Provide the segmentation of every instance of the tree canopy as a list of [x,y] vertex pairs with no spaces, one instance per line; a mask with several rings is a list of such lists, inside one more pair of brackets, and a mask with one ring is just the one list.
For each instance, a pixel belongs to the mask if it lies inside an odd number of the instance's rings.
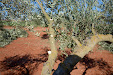
[[[4,1],[0,1],[0,12],[2,12],[1,16],[1,20],[5,19],[6,20],[14,20],[20,21],[24,20],[26,22],[25,25],[27,25],[29,24],[27,23],[32,21],[38,24],[45,24],[49,26],[49,34],[53,36],[50,36],[51,44],[52,47],[50,48],[53,49],[55,52],[56,48],[53,48],[56,45],[52,43],[56,41],[59,43],[59,49],[63,52],[61,53],[65,53],[65,48],[71,48],[73,53],[75,51],[78,45],[79,47],[86,44],[86,40],[89,39],[87,40],[91,39],[90,35],[91,36],[99,34],[103,34],[99,39],[99,40],[104,38],[101,38],[105,36],[104,35],[108,34],[111,34],[113,35],[113,1],[111,0],[2,0]],[[109,44],[111,45],[109,49],[113,52],[112,50],[113,46],[112,46],[113,44]],[[97,37],[96,36],[92,37],[97,39]],[[112,37],[109,35],[110,39]],[[106,35],[106,37],[105,40],[107,37]],[[55,41],[54,39],[55,36]],[[89,41],[88,43],[90,44]],[[109,41],[108,39],[107,41]]]

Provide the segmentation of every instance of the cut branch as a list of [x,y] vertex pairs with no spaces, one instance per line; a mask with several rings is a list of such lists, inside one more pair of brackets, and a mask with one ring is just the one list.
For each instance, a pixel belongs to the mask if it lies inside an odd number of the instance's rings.
[[86,45],[84,45],[75,49],[75,50],[70,56],[65,59],[63,63],[60,63],[57,69],[53,74],[54,75],[70,75],[70,73],[73,69],[73,68],[85,55],[89,53],[89,51],[91,51],[95,45],[99,42],[104,41],[108,41],[113,42],[113,35],[107,34],[109,35],[105,35],[99,34],[101,35],[95,35],[90,38],[92,39],[88,39]]
[[40,7],[42,11],[49,23],[49,28],[50,38],[49,36],[51,50],[51,54],[49,54],[48,60],[47,60],[45,64],[44,62],[44,64],[41,75],[50,75],[52,71],[55,61],[57,57],[57,51],[55,43],[54,35],[55,35],[53,27],[52,29],[52,24],[55,22],[52,20],[51,19],[45,11],[41,3],[37,0],[36,0]]

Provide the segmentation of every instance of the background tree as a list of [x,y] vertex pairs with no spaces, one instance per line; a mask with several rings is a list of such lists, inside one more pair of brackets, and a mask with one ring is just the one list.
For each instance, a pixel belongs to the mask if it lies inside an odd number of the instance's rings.
[[[2,17],[3,15],[2,20],[6,20],[4,21],[8,20],[6,21],[9,22],[10,25],[17,26],[23,26],[32,25],[36,25],[36,26],[41,24],[45,24],[43,22],[43,18],[39,18],[42,17],[38,15],[41,15],[40,9],[39,8],[34,1],[30,0],[9,0],[11,1],[7,0],[2,0],[1,3],[1,5],[2,9],[0,10],[2,13]],[[36,12],[36,11],[38,11],[37,15]],[[37,23],[36,21],[37,19]]]
[[113,24],[113,9],[112,11],[113,7],[113,1],[111,0],[107,0],[109,1],[106,0],[102,1],[102,3],[99,7],[102,11],[103,16],[99,18],[103,18],[106,22],[108,24]]

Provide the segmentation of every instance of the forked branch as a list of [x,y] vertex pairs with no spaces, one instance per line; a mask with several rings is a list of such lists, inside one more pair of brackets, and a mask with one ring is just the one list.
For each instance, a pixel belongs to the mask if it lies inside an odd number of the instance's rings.
[[65,59],[63,63],[60,63],[57,69],[53,74],[54,75],[70,75],[70,73],[73,69],[73,68],[85,55],[89,53],[98,42],[104,41],[108,41],[113,42],[113,35],[107,34],[109,35],[98,34],[100,35],[97,35],[91,36],[91,39],[87,39],[87,43],[84,45],[75,49],[75,52],[74,52],[69,56]]

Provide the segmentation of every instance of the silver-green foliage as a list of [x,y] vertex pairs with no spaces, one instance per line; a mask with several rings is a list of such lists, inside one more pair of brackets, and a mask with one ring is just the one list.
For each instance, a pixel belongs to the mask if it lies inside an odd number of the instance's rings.
[[[83,38],[84,40],[87,36],[92,35],[91,29],[91,25],[93,22],[96,26],[98,23],[96,18],[95,20],[96,16],[97,16],[101,13],[97,12],[97,10],[93,11],[95,10],[92,10],[95,5],[96,8],[97,1],[93,2],[95,1],[91,0],[90,2],[86,0],[81,1],[81,0],[76,1],[70,0],[63,0],[62,2],[60,1],[54,2],[50,2],[56,6],[52,8],[58,7],[57,6],[57,4],[60,4],[61,7],[58,9],[59,8],[55,9],[58,11],[57,16],[56,14],[52,14],[52,18],[54,19],[55,23],[55,27],[54,27],[57,34],[57,36],[60,36],[56,39],[60,40],[61,45],[60,46],[63,51],[65,47],[71,47],[75,48],[76,44],[75,43],[71,38],[73,31],[71,30],[74,30],[75,36],[79,41],[80,39],[80,42],[83,42]],[[59,28],[60,30],[59,34],[57,30]],[[62,27],[65,27],[63,30]],[[86,6],[87,4],[87,8]],[[76,21],[76,25],[75,23]],[[86,33],[90,33],[88,34]]]
[[0,47],[3,47],[8,44],[14,40],[15,40],[19,37],[27,37],[28,35],[28,33],[22,29],[17,28],[15,29],[5,29],[2,31],[1,29],[0,34]]
[[109,43],[111,44],[104,42],[100,42],[97,44],[101,45],[100,50],[107,50],[111,52],[112,54],[113,52],[113,43]]
[[[102,9],[102,13],[103,15],[99,18],[103,20],[104,20],[104,24],[100,26],[96,26],[96,28],[98,31],[98,33],[105,34],[112,34],[113,36],[113,0],[102,0],[103,5],[102,3],[99,7],[100,8]],[[103,48],[105,50],[107,50],[113,53],[113,43],[110,44],[105,42],[101,42],[98,44],[102,46],[100,47]]]
[[[74,49],[76,45],[76,44],[71,38],[74,31],[75,38],[79,40],[82,43],[84,43],[84,39],[87,39],[85,38],[93,35],[92,30],[92,24],[94,24],[95,30],[98,32],[96,33],[105,34],[112,34],[113,28],[113,8],[113,1],[111,0],[91,0],[40,0],[40,3],[41,1],[44,8],[47,12],[47,13],[54,21],[53,27],[55,31],[56,36],[55,39],[60,41],[60,48],[61,50],[65,50],[66,47]],[[6,4],[11,4],[8,2],[12,2],[13,1],[12,5],[13,7],[17,6],[18,10],[12,11],[14,9],[8,8],[10,9],[5,9],[10,12],[8,13],[10,17],[15,18],[15,16],[19,19],[22,14],[23,14],[23,18],[20,19],[26,20],[25,21],[25,25],[31,25],[33,24],[29,21],[32,21],[33,23],[47,25],[48,23],[40,9],[41,8],[36,7],[36,4],[34,7],[31,1],[33,0],[10,0],[12,1],[7,0],[3,0],[2,3],[4,3],[4,8],[6,8]],[[32,7],[34,9],[38,9],[38,10],[37,14],[32,12],[31,11]],[[102,3],[100,6],[99,1],[103,2]],[[30,20],[27,20],[27,18],[30,19]],[[98,10],[99,9],[101,10]],[[16,13],[17,12],[19,13]]]
[[[21,26],[34,25],[35,26],[43,24],[42,21],[43,23],[43,18],[41,18],[40,19],[39,14],[41,14],[40,9],[39,10],[37,5],[33,5],[35,4],[33,0],[2,0],[1,3],[1,8],[0,6],[1,9],[0,10],[2,15],[1,20],[5,19],[4,24],[4,25],[17,26]],[[38,13],[35,12],[38,11]]]
[[[108,23],[109,17],[104,15],[107,13],[104,13],[110,11],[110,15],[113,15],[111,12],[113,10],[112,6],[109,5],[112,5],[113,5],[113,4],[109,4],[111,3],[109,1],[113,2],[113,1],[109,0],[108,1],[106,0],[102,0],[103,4],[104,5],[108,4],[109,6],[109,8],[108,9],[106,5],[105,11],[101,12],[103,9],[101,8],[99,7],[102,5],[100,5],[98,0],[74,0],[76,1],[70,0],[60,0],[56,1],[50,0],[44,0],[46,1],[42,3],[46,3],[46,4],[45,8],[48,9],[48,8],[52,10],[47,13],[50,15],[55,22],[53,25],[54,30],[55,28],[56,35],[56,39],[60,41],[60,48],[61,50],[65,50],[65,47],[68,47],[74,49],[76,45],[74,41],[73,41],[71,37],[74,29],[75,37],[75,38],[79,40],[82,43],[84,43],[84,39],[87,39],[85,38],[93,35],[92,30],[92,24],[94,24],[95,30],[96,30],[98,34],[112,34],[113,28],[112,24],[110,24]],[[104,19],[102,18],[103,16],[108,18]],[[99,8],[101,9],[99,10],[98,10]],[[110,20],[111,22],[111,17]]]

